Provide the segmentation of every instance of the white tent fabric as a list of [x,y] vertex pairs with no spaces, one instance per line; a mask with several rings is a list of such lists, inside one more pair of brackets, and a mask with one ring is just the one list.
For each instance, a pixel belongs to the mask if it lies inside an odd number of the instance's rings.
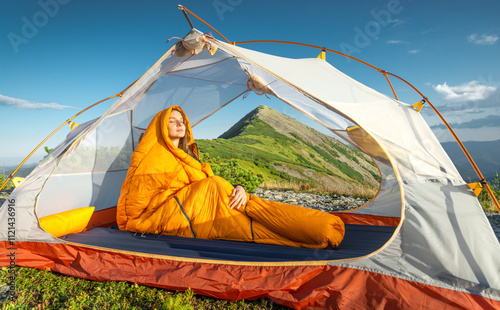
[[[138,142],[140,135],[157,112],[172,105],[179,105],[189,116],[192,124],[197,124],[248,91],[253,79],[264,84],[266,93],[270,93],[336,133],[354,125],[361,126],[380,146],[391,162],[376,161],[381,168],[383,180],[379,195],[367,206],[354,212],[365,214],[398,217],[402,219],[393,237],[378,251],[366,257],[328,262],[332,265],[360,269],[427,284],[474,293],[500,301],[500,246],[478,201],[470,190],[418,111],[411,106],[388,97],[350,78],[321,59],[290,59],[257,52],[211,39],[204,47],[219,48],[213,55],[206,49],[197,54],[179,57],[174,53],[179,46],[174,46],[149,70],[101,117],[80,126],[69,135],[12,194],[9,199],[15,200],[17,213],[16,241],[31,241],[62,242],[43,231],[38,224],[38,217],[87,206],[93,206],[100,210],[116,205],[132,152]],[[0,210],[0,240],[8,240],[7,223],[7,200]],[[193,29],[184,40],[204,35]],[[342,137],[349,142],[349,137],[343,133]]]

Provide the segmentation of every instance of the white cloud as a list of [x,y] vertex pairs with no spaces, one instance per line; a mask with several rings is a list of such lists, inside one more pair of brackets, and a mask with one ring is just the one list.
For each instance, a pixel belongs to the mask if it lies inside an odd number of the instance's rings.
[[464,84],[457,86],[449,86],[446,82],[443,84],[433,85],[434,90],[440,94],[444,96],[445,100],[452,103],[456,103],[472,101],[479,101],[487,99],[498,89],[494,86],[481,85],[479,81],[474,80]]
[[421,35],[424,35],[428,33],[433,32],[433,29],[431,28],[429,28],[421,32]]
[[32,102],[24,99],[20,99],[6,96],[0,94],[0,106],[8,106],[21,109],[57,109],[74,108],[70,106],[61,105],[56,103],[42,103]]
[[398,19],[391,19],[391,21],[390,21],[392,25],[392,27],[395,27],[406,23],[406,20]]
[[406,41],[396,40],[387,40],[386,43],[389,44],[408,44],[410,43]]
[[480,35],[476,34],[470,34],[472,35],[468,36],[468,41],[475,44],[482,45],[492,45],[496,43],[496,42],[499,38],[499,36],[495,34],[489,34],[491,35],[485,34]]
[[416,54],[420,52],[420,49],[415,49],[413,50],[409,50],[408,53],[411,54]]

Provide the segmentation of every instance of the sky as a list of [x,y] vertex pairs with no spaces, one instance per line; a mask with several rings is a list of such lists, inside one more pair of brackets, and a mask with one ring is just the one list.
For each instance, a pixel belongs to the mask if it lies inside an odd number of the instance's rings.
[[[168,39],[185,36],[191,28],[177,5],[182,4],[203,19],[232,42],[252,40],[280,40],[312,44],[343,52],[403,78],[414,86],[435,105],[463,141],[490,141],[500,139],[500,2],[495,0],[448,0],[438,1],[424,0],[344,1],[322,0],[315,1],[207,0],[190,1],[150,0],[137,1],[121,0],[3,0],[0,4],[0,113],[3,129],[0,135],[0,167],[17,165],[57,127],[82,110],[96,102],[120,92],[145,73],[175,41]],[[244,108],[225,108],[193,130],[196,138],[215,138],[229,127],[222,121],[234,117],[234,123],[259,104],[265,104],[284,112],[291,112],[271,99],[249,95]],[[379,72],[349,59],[329,53],[326,57],[329,63],[368,86],[392,96],[388,83]],[[244,44],[243,47],[285,57],[296,58],[317,57],[317,49],[277,44]],[[443,129],[433,111],[426,105],[421,113],[442,142],[449,141],[451,137]],[[38,162],[45,154],[43,146],[54,147],[70,132],[69,126],[64,126],[45,143],[26,163]],[[423,99],[403,83],[391,79],[400,100],[411,104]],[[113,98],[73,119],[78,123],[97,118],[113,104]],[[194,27],[203,32],[212,32],[216,38],[224,40],[196,18],[191,17]]]

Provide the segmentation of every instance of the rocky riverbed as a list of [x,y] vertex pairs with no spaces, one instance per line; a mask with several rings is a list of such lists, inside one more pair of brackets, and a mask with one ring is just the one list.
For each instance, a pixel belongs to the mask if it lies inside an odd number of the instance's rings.
[[254,194],[259,197],[273,201],[277,201],[289,204],[297,205],[310,208],[318,209],[327,212],[340,211],[344,211],[356,208],[363,205],[369,201],[366,199],[361,199],[348,196],[318,194],[302,193],[291,191],[284,191],[266,190],[258,188]]
[[[267,190],[258,188],[254,194],[259,197],[269,200],[282,202],[301,206],[305,207],[318,209],[327,212],[344,211],[356,208],[363,205],[369,201],[366,199],[361,199],[348,196],[333,195],[302,193],[291,191],[283,191]],[[486,214],[494,231],[500,242],[500,214]],[[0,205],[3,204],[11,190],[0,192]]]

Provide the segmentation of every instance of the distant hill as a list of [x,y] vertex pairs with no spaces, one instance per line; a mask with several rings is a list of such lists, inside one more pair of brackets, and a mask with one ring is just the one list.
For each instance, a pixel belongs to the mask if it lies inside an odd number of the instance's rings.
[[357,150],[333,138],[323,134],[297,121],[266,106],[259,106],[240,120],[216,140],[197,140],[198,146],[202,153],[208,153],[211,157],[232,158],[238,159],[243,167],[264,175],[268,183],[277,182],[289,182],[320,190],[363,196],[363,191],[373,194],[378,188],[380,180],[378,169],[370,158]]
[[[37,163],[33,163],[29,164],[25,164],[16,172],[15,176],[18,177],[24,177],[28,176],[31,172],[37,165]],[[7,178],[17,167],[18,166],[8,166],[10,167],[5,167],[0,170],[0,174],[4,173]]]
[[[462,142],[479,168],[485,179],[489,180],[495,177],[496,173],[500,173],[500,140],[494,141],[472,141]],[[441,144],[452,160],[465,181],[479,181],[477,175],[470,164],[457,142],[447,142]]]

